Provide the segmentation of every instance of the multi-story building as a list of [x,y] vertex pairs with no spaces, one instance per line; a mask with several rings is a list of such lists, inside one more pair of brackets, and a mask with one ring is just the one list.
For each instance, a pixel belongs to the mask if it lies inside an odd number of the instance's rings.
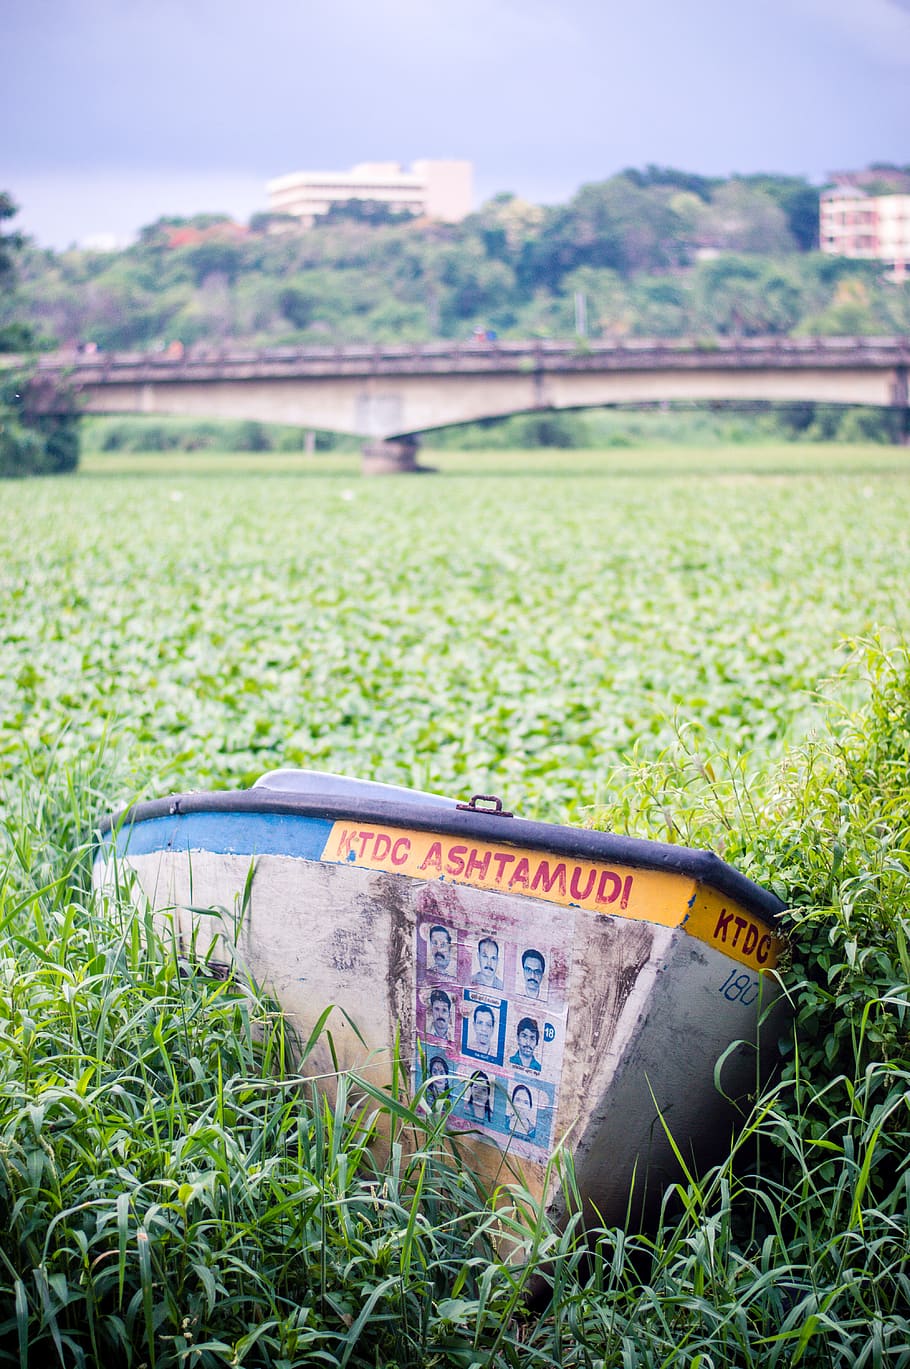
[[903,185],[904,178],[894,179],[894,188],[882,186],[881,179],[864,185],[857,183],[860,177],[844,175],[838,184],[823,191],[820,198],[820,249],[825,253],[860,259],[879,260],[885,264],[893,278],[900,281],[906,279],[910,265],[910,185]]
[[410,172],[404,171],[398,162],[360,163],[347,172],[302,172],[289,174],[270,181],[267,186],[270,213],[292,215],[309,224],[335,205],[354,200],[381,203],[391,209],[448,221],[460,221],[472,211],[472,163],[465,161],[443,161],[421,160],[414,163]]

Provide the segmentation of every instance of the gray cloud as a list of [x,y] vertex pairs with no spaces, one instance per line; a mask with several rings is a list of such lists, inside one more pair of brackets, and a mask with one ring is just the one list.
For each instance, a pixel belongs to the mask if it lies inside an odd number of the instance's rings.
[[357,161],[466,156],[474,162],[480,198],[505,189],[546,202],[566,198],[582,183],[603,178],[626,166],[657,162],[711,174],[772,170],[822,177],[828,169],[907,159],[910,0],[765,0],[751,7],[722,0],[559,0],[258,0],[3,0],[3,54],[0,72],[0,188],[10,189],[23,206],[22,228],[58,245],[88,233],[125,232],[161,214],[223,209],[243,216],[264,204],[266,179],[297,169],[343,169]]
[[883,66],[904,69],[910,68],[910,0],[807,0],[798,0],[799,6],[825,21],[862,46],[865,52]]

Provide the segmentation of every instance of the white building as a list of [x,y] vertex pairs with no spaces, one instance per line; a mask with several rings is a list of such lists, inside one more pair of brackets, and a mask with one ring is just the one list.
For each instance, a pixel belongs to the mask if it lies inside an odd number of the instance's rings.
[[899,279],[905,278],[910,262],[910,194],[895,194],[877,197],[878,250],[880,258],[893,264],[895,276]]
[[895,280],[906,279],[910,265],[910,193],[871,193],[855,184],[841,184],[822,192],[820,199],[820,249],[825,253],[861,259],[880,260],[889,267]]
[[360,163],[347,172],[297,172],[277,178],[267,183],[270,213],[293,215],[310,224],[334,205],[353,200],[369,201],[386,205],[392,209],[452,222],[461,220],[473,210],[472,163],[465,161],[442,161],[423,160],[414,162],[410,173],[394,162]]

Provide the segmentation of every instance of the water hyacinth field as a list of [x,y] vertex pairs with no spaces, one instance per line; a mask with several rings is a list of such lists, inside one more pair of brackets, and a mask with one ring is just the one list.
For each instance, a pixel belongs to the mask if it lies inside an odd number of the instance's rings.
[[436,478],[362,481],[355,458],[94,458],[75,481],[5,485],[0,516],[0,758],[13,769],[24,745],[73,756],[103,735],[123,759],[126,790],[238,786],[279,764],[313,766],[448,792],[499,792],[526,815],[569,821],[606,796],[614,768],[634,751],[653,756],[671,741],[675,719],[692,721],[718,743],[768,756],[812,726],[816,687],[844,663],[844,640],[902,620],[910,579],[910,462],[899,449],[787,448],[710,453],[444,455]]
[[[910,454],[896,447],[760,447],[425,455],[437,475],[363,480],[353,455],[89,455],[74,478],[4,483],[0,496],[0,1364],[171,1366],[567,1366],[571,1369],[910,1366],[910,630]],[[331,1105],[299,1080],[300,1052],[265,990],[182,971],[144,911],[95,898],[88,875],[94,822],[122,802],[196,788],[236,788],[283,764],[327,769],[454,794],[495,793],[520,814],[709,846],[787,901],[785,979],[795,1016],[768,1089],[755,1099],[725,1160],[708,1174],[686,1173],[647,1230],[556,1228],[508,1181],[493,1195],[451,1158],[440,1124],[416,1112],[405,1090],[380,1098],[345,1077]],[[561,1152],[553,1158],[572,1209],[572,1160]],[[392,1148],[371,1146],[381,1113]]]

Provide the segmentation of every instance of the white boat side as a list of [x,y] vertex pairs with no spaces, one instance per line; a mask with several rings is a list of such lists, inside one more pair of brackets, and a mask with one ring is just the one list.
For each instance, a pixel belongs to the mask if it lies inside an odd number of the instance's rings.
[[[515,1176],[553,1206],[559,1201],[547,1163],[559,1144],[571,1149],[581,1194],[607,1220],[622,1221],[635,1169],[638,1206],[644,1190],[657,1195],[678,1172],[664,1122],[683,1152],[710,1151],[731,1126],[731,1102],[755,1091],[759,1014],[778,997],[774,921],[783,904],[709,853],[510,817],[481,802],[472,806],[350,780],[340,786],[291,777],[238,793],[185,795],[138,806],[105,827],[95,867],[100,885],[129,868],[162,920],[170,921],[184,950],[222,962],[234,961],[275,996],[304,1041],[327,1005],[338,1065],[387,1083],[394,1040],[399,1039],[418,1105],[443,1110],[477,1168],[490,1181]],[[331,1055],[324,1040],[307,1060],[307,1072],[332,1072]],[[779,1021],[772,1010],[764,1028],[770,1055]],[[718,1091],[714,1065],[724,1057]]]

